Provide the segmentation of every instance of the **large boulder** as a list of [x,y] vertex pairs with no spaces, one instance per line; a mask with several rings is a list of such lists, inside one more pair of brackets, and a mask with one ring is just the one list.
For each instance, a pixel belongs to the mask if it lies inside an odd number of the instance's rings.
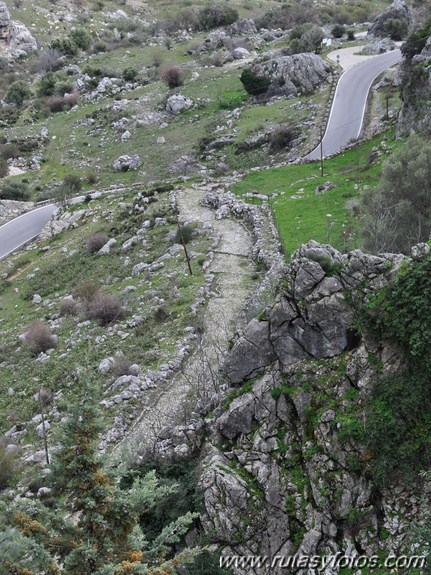
[[323,82],[329,79],[331,72],[331,67],[319,56],[313,53],[304,53],[287,56],[280,54],[268,59],[263,59],[252,65],[251,72],[258,77],[263,77],[270,81],[266,96],[296,96],[300,94],[310,94]]
[[0,3],[0,25],[1,27],[5,27],[10,25],[10,20],[11,20],[9,11],[5,3],[1,2]]
[[193,105],[193,101],[190,99],[180,94],[175,94],[170,96],[167,101],[166,110],[169,114],[176,115],[180,113],[184,110],[190,109]]
[[15,58],[28,55],[37,50],[38,46],[36,41],[26,26],[20,22],[14,21],[11,24],[9,43],[10,55]]
[[141,164],[141,158],[137,153],[132,156],[126,155],[121,156],[113,162],[113,170],[118,171],[126,172],[130,170],[137,170]]
[[387,36],[386,25],[389,20],[399,20],[406,23],[408,28],[411,26],[412,20],[411,13],[409,8],[404,0],[394,0],[394,2],[383,12],[377,16],[369,26],[367,36],[370,38],[381,36],[383,37]]

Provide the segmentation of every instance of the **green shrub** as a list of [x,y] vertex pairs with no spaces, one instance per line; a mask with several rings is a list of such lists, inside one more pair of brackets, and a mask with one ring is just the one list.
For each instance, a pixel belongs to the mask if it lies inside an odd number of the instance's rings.
[[270,80],[264,77],[256,75],[251,69],[245,68],[242,73],[240,79],[247,93],[253,96],[260,95],[266,93],[270,85]]
[[4,158],[0,158],[0,178],[3,178],[7,176],[9,172],[9,167],[7,162]]
[[70,38],[75,45],[79,48],[83,50],[88,50],[92,43],[92,39],[90,35],[83,29],[73,29],[70,34]]
[[229,25],[235,22],[239,18],[238,12],[235,8],[225,5],[213,5],[201,9],[198,14],[198,22],[200,27],[205,30],[209,30],[215,28]]
[[21,201],[27,201],[31,198],[31,194],[27,183],[14,181],[5,183],[0,187],[0,198],[3,199]]
[[23,105],[24,101],[30,98],[32,94],[31,90],[26,82],[20,80],[12,83],[7,92],[4,100],[8,103],[12,103],[19,107]]
[[15,453],[6,449],[7,448],[0,444],[0,492],[8,487],[9,487],[11,481],[15,475],[17,475],[20,469],[20,463],[19,459]]
[[337,24],[332,28],[331,33],[334,37],[335,38],[339,38],[343,37],[346,32],[345,26],[340,24]]
[[133,82],[136,78],[138,74],[138,71],[133,67],[128,67],[123,70],[123,74],[122,75],[124,80],[128,82]]
[[0,157],[6,160],[12,158],[16,158],[20,156],[20,150],[17,144],[15,143],[10,143],[8,144],[0,145]]
[[51,71],[45,74],[40,80],[38,88],[37,93],[39,97],[45,97],[54,95],[56,91],[56,75]]
[[51,42],[50,48],[59,50],[63,54],[67,56],[73,56],[77,55],[78,51],[78,47],[72,39],[66,38],[56,39]]
[[384,27],[385,32],[392,40],[396,41],[400,41],[404,39],[408,32],[408,23],[404,20],[398,19],[389,19],[385,22]]
[[367,410],[362,440],[373,456],[370,465],[376,482],[384,486],[394,480],[410,481],[421,469],[429,467],[431,463],[431,360],[429,353],[431,339],[431,256],[419,261],[414,261],[403,269],[394,280],[374,296],[360,316],[360,325],[363,331],[371,333],[375,339],[396,343],[403,353],[405,367],[397,373],[378,378],[375,383],[372,397]]

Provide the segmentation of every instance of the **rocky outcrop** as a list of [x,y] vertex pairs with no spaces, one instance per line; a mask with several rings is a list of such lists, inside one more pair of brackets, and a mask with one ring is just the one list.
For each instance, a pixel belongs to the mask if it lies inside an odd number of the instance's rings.
[[343,255],[329,246],[322,246],[312,241],[295,253],[287,274],[287,289],[276,304],[259,318],[252,321],[248,326],[233,348],[225,363],[225,371],[231,383],[236,385],[246,379],[252,378],[261,373],[276,360],[284,367],[305,359],[319,359],[335,357],[348,349],[354,336],[352,331],[353,311],[345,296],[346,292],[362,284],[369,275],[379,278],[395,262],[400,262],[399,256],[389,256],[381,257],[365,255],[356,250],[347,255]]
[[361,53],[367,55],[377,55],[385,53],[392,50],[396,49],[396,45],[394,41],[389,38],[383,38],[383,39],[372,42],[363,47]]
[[406,23],[407,27],[410,28],[412,21],[410,10],[405,0],[394,0],[394,2],[383,12],[376,17],[370,25],[368,29],[368,38],[372,38],[380,36],[385,37],[388,33],[386,27],[388,20],[398,20]]
[[3,57],[8,57],[15,58],[28,55],[37,50],[37,42],[25,25],[20,22],[11,20],[9,11],[5,3],[0,2],[0,52]]
[[419,133],[427,135],[431,134],[431,79],[429,73],[428,61],[431,56],[431,35],[427,40],[422,50],[410,58],[406,58],[402,69],[401,86],[401,91],[403,104],[398,118],[397,129],[397,136],[406,136],[415,133]]
[[26,202],[10,200],[0,200],[0,225],[2,225],[8,221],[22,214],[27,212],[33,208],[34,204],[31,202]]
[[297,96],[300,94],[311,94],[321,83],[330,80],[331,70],[330,66],[317,55],[313,53],[303,53],[290,56],[286,56],[276,52],[270,59],[263,59],[254,63],[251,68],[252,73],[259,77],[267,78],[270,82],[268,90],[266,94],[267,97],[278,96]]
[[126,172],[132,170],[136,170],[140,167],[141,163],[141,158],[137,153],[132,156],[126,155],[121,156],[116,160],[112,164],[114,170],[117,171]]
[[191,99],[184,96],[180,94],[174,94],[168,98],[166,106],[166,110],[169,114],[173,115],[177,115],[183,111],[189,109],[193,106],[193,102]]
[[[420,498],[431,486],[422,484],[396,485],[379,490],[362,470],[371,456],[346,433],[349,422],[361,419],[378,368],[385,374],[399,369],[401,354],[391,346],[357,336],[352,332],[353,304],[365,300],[374,291],[384,286],[408,258],[395,254],[367,255],[357,250],[345,254],[311,241],[295,253],[282,281],[283,288],[277,301],[257,319],[252,320],[233,348],[225,363],[225,371],[232,384],[241,384],[207,424],[209,439],[206,445],[202,476],[206,513],[204,517],[205,528],[221,544],[225,555],[258,556],[331,555],[338,553],[351,557],[362,555],[372,556],[383,550],[386,556],[405,550],[407,527],[423,515],[427,501]],[[253,568],[254,575],[280,575],[285,572],[282,563],[268,563]],[[339,568],[319,571],[290,566],[293,573],[339,573]],[[247,564],[234,570],[240,575],[252,572]]]

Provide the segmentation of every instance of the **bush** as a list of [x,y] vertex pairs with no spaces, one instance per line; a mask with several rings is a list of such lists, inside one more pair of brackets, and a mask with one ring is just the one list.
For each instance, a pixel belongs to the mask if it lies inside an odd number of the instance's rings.
[[236,9],[229,6],[221,5],[213,5],[201,9],[198,14],[198,24],[202,29],[206,30],[229,25],[235,22],[239,18],[238,12]]
[[79,176],[73,175],[75,174],[69,174],[63,177],[63,186],[68,188],[69,189],[71,193],[78,193],[82,188],[82,182]]
[[38,88],[37,93],[39,97],[45,97],[54,95],[56,91],[56,75],[51,71],[45,74],[40,80]]
[[123,71],[122,75],[124,80],[128,82],[133,82],[136,78],[138,74],[138,71],[133,67],[128,67],[123,70]]
[[95,282],[87,281],[80,285],[74,292],[74,296],[83,301],[84,304],[87,305],[94,299],[96,295],[100,290],[100,285]]
[[12,83],[7,92],[4,100],[8,103],[12,103],[19,107],[23,105],[24,101],[31,97],[32,93],[26,82],[20,80]]
[[62,96],[66,94],[70,94],[74,91],[74,86],[72,82],[62,81],[57,84],[56,87],[55,91],[57,95]]
[[55,39],[51,44],[50,48],[57,50],[64,55],[73,56],[77,55],[78,51],[78,47],[72,39],[66,38],[61,39]]
[[0,146],[0,157],[4,159],[16,158],[20,156],[20,150],[16,143],[11,143],[9,144],[5,144]]
[[9,172],[9,168],[8,164],[6,160],[2,158],[0,158],[0,178],[3,178],[7,176]]
[[70,36],[71,41],[79,48],[83,50],[88,50],[92,43],[92,39],[90,35],[83,29],[75,29],[71,31]]
[[59,308],[59,312],[60,316],[64,317],[65,316],[77,316],[79,312],[79,306],[78,302],[73,299],[69,298],[64,298],[60,303]]
[[25,344],[35,356],[48,350],[56,347],[57,342],[48,325],[38,321],[37,321],[30,325],[25,335]]
[[61,112],[67,109],[70,109],[76,105],[78,100],[78,96],[75,92],[66,96],[53,96],[47,99],[47,104],[49,112],[56,113]]
[[387,35],[394,41],[401,41],[407,35],[408,29],[408,25],[405,20],[395,19],[388,19],[384,25],[384,30]]
[[309,24],[303,24],[295,27],[289,35],[290,43],[289,47],[292,54],[307,52],[319,52],[321,48],[321,44],[324,36],[322,29],[320,27]]
[[56,48],[46,48],[41,54],[36,64],[36,70],[39,72],[47,72],[54,71],[58,70],[61,66],[61,61],[63,57],[63,53]]
[[183,85],[183,75],[182,71],[179,67],[171,66],[164,69],[161,73],[161,80],[171,89],[178,87]]
[[20,463],[19,459],[14,452],[7,450],[4,445],[0,445],[0,491],[5,489],[9,487],[10,483],[13,478],[20,470]]
[[383,163],[380,183],[377,189],[369,189],[361,198],[361,210],[364,215],[362,222],[362,234],[364,238],[364,247],[368,250],[374,252],[396,252],[409,253],[413,245],[428,240],[431,227],[431,143],[427,140],[413,135]]
[[112,368],[112,373],[115,378],[125,375],[134,375],[135,372],[132,370],[130,370],[131,363],[129,359],[125,356],[115,357],[115,361]]
[[331,33],[334,37],[335,38],[339,38],[343,37],[346,32],[346,30],[344,26],[340,24],[337,24],[332,28]]
[[89,253],[96,253],[108,242],[109,238],[103,234],[99,233],[95,233],[88,237],[86,241],[86,248]]
[[93,47],[93,52],[97,54],[98,53],[102,53],[107,51],[107,46],[105,42],[99,41],[95,43]]
[[0,198],[6,200],[27,201],[31,198],[31,194],[27,183],[14,181],[5,183],[0,187]]
[[354,41],[355,39],[355,34],[354,30],[347,30],[347,40],[350,41]]
[[244,69],[241,75],[240,79],[247,93],[253,96],[260,95],[266,93],[270,85],[270,80],[264,77],[256,75],[251,69]]
[[291,126],[285,125],[278,125],[272,132],[270,136],[270,145],[271,151],[276,152],[282,151],[289,147],[289,146],[292,141],[296,136],[296,132]]
[[90,303],[87,310],[87,314],[89,318],[98,320],[101,326],[107,325],[115,321],[119,321],[125,317],[126,312],[119,299],[113,295],[99,291],[96,294],[94,298]]

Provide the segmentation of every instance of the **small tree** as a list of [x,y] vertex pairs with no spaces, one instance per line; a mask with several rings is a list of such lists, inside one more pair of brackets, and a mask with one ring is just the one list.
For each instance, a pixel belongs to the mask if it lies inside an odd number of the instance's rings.
[[373,252],[399,252],[408,253],[411,247],[418,242],[425,241],[429,238],[431,229],[431,143],[417,136],[412,136],[383,164],[381,180],[377,189],[370,189],[363,196],[361,204],[363,233],[365,240],[365,248]]
[[195,515],[189,513],[165,527],[152,541],[146,540],[140,527],[140,519],[169,494],[175,490],[175,486],[160,486],[154,472],[134,481],[128,490],[121,489],[118,476],[103,467],[104,460],[98,454],[99,435],[102,429],[98,407],[97,390],[90,384],[79,400],[72,405],[68,416],[61,426],[59,437],[60,446],[53,456],[50,475],[55,503],[52,512],[36,501],[30,508],[18,504],[0,505],[0,568],[6,568],[6,572],[33,575],[43,572],[47,575],[111,575],[144,574],[149,575],[172,574],[199,554],[201,550],[188,548],[175,555],[171,546],[178,543],[187,531]]
[[31,97],[32,93],[26,82],[20,80],[12,83],[7,92],[5,98],[5,102],[12,103],[19,107],[23,105],[24,101]]
[[56,75],[51,71],[45,74],[41,79],[38,88],[37,94],[42,97],[47,96],[51,96],[55,94],[56,90]]

